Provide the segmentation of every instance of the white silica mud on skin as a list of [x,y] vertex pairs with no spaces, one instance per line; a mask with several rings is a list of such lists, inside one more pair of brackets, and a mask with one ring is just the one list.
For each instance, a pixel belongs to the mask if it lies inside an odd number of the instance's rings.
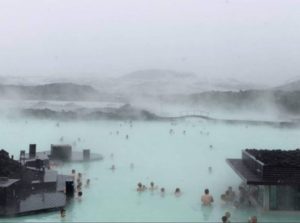
[[[76,150],[89,149],[104,156],[104,161],[87,163],[67,164],[54,168],[61,173],[70,175],[72,168],[83,174],[83,183],[87,178],[91,180],[89,187],[83,187],[83,195],[81,201],[75,198],[66,208],[66,217],[62,220],[58,212],[49,213],[16,218],[0,219],[0,221],[26,221],[30,222],[39,221],[99,221],[131,221],[206,222],[219,222],[226,211],[231,212],[231,222],[246,222],[250,215],[257,215],[260,222],[294,222],[300,220],[300,215],[290,214],[260,212],[254,209],[236,209],[231,206],[223,206],[219,196],[231,185],[236,192],[241,180],[227,164],[225,158],[240,158],[242,149],[248,148],[287,149],[296,149],[299,145],[300,129],[292,128],[286,128],[282,129],[263,126],[214,124],[198,119],[187,119],[171,124],[171,122],[153,122],[133,121],[131,127],[129,122],[115,121],[89,121],[59,122],[59,127],[55,124],[59,121],[23,119],[8,120],[2,118],[0,129],[1,147],[18,159],[20,149],[28,150],[29,143],[37,143],[37,151],[50,150],[50,144],[62,143],[77,144],[72,148]],[[160,196],[159,190],[140,192],[136,191],[138,181],[149,187],[152,180],[159,188],[164,187],[166,191],[165,197]],[[205,208],[201,206],[200,200],[205,188],[209,189],[215,200],[212,208]],[[174,197],[174,191],[178,186],[183,194],[179,197]],[[113,165],[117,168],[113,171],[109,168]],[[212,173],[207,169],[212,166]],[[63,142],[59,141],[63,136]]]

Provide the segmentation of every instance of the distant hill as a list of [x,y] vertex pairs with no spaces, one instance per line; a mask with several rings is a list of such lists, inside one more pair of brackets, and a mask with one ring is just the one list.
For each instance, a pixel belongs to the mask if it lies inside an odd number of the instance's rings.
[[151,69],[147,69],[149,70],[141,70],[130,73],[122,76],[121,79],[126,80],[167,80],[174,79],[195,79],[199,77],[196,74],[184,72],[180,72],[169,70]]
[[73,120],[77,119],[94,120],[100,119],[119,120],[160,120],[161,118],[153,113],[145,110],[130,106],[129,103],[118,108],[111,108],[111,110],[105,112],[102,110],[85,109],[81,110],[67,111],[64,110],[58,111],[46,108],[42,109],[29,108],[25,109],[21,109],[21,114],[26,116],[31,117],[42,119],[52,119]]
[[34,86],[14,85],[0,85],[0,97],[7,99],[23,99],[32,100],[36,99],[41,100],[93,100],[99,98],[99,94],[97,90],[90,86],[86,85],[81,85],[70,83],[51,83],[53,84],[38,85]]
[[105,81],[100,84],[101,88],[101,91],[127,96],[129,98],[140,96],[144,97],[144,98],[148,96],[153,97],[164,95],[187,94],[197,93],[206,91],[217,90],[224,91],[228,90],[235,91],[249,89],[259,89],[263,87],[249,83],[242,82],[234,79],[225,79],[223,78],[213,79],[207,76],[186,72],[181,72],[169,70],[153,69],[149,69],[147,70],[141,70],[126,74],[120,77],[110,79],[109,81]]
[[300,91],[300,80],[295,80],[297,81],[294,81],[278,86],[274,88],[275,90],[290,91]]
[[163,102],[169,103],[173,103],[189,105],[195,105],[204,107],[209,108],[218,108],[230,110],[234,110],[238,111],[243,110],[262,111],[266,109],[276,110],[293,114],[300,114],[300,91],[293,91],[271,90],[247,90],[243,91],[211,91],[193,94],[171,96],[167,96],[162,98]]
[[128,102],[138,96],[143,100],[148,97],[159,97],[165,95],[186,94],[190,94],[213,90],[220,91],[235,91],[251,89],[262,89],[267,87],[260,84],[251,83],[251,80],[245,82],[232,78],[225,78],[220,75],[217,77],[212,77],[204,73],[197,73],[185,72],[162,69],[146,69],[128,73],[118,77],[101,74],[68,76],[69,77],[59,76],[32,76],[24,78],[25,77],[10,77],[0,76],[0,82],[2,85],[17,86],[45,86],[51,83],[61,83],[70,82],[80,86],[93,86],[98,91],[102,98],[124,102]]

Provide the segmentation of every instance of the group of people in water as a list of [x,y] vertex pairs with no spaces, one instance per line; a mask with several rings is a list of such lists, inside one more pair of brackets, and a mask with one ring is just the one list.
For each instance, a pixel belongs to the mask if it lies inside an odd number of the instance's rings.
[[[83,184],[83,180],[82,173],[78,172],[78,174],[76,174],[76,170],[74,169],[72,170],[72,174],[74,181],[74,186],[77,198],[78,198],[80,201],[83,194],[82,189]],[[85,187],[89,187],[90,183],[90,179],[86,179]]]
[[[74,169],[72,169],[71,175],[73,178],[74,186],[75,198],[80,201],[81,201],[83,194],[82,190],[83,182],[83,178],[82,173],[78,172],[76,175],[76,170]],[[66,216],[66,210],[63,208],[60,209],[60,214],[62,218]],[[86,179],[85,187],[89,187],[90,183],[90,178]]]
[[[160,195],[163,197],[165,196],[166,192],[165,188],[163,187],[159,188],[158,186],[153,183],[155,182],[151,182],[149,187],[148,187],[140,182],[137,185],[137,192],[144,192],[148,190],[148,191],[153,192],[158,190],[160,191]],[[180,188],[177,187],[174,192],[174,195],[177,197],[181,196],[182,192],[181,192]]]
[[[73,141],[72,146],[76,147],[77,145],[77,143],[81,142],[81,138],[79,136],[77,139]],[[59,139],[60,143],[63,143],[64,141],[64,136],[61,136]]]
[[[232,204],[236,207],[244,201],[245,193],[242,187],[239,187],[239,194],[233,191],[232,187],[228,187],[228,189],[222,194],[220,198],[226,204]],[[150,182],[149,186],[145,185],[138,181],[136,191],[140,193],[148,191],[158,193],[163,197],[167,194],[165,187],[160,187],[153,183],[155,182]],[[75,186],[76,190],[76,197],[80,200],[82,196],[82,182],[83,182],[81,173],[76,174],[76,170],[72,170],[72,174],[74,177]],[[211,206],[214,202],[214,198],[210,193],[209,189],[205,189],[203,194],[200,200],[203,206]],[[230,219],[231,215],[230,212],[226,212],[221,218],[222,223],[230,223]],[[178,187],[173,190],[169,193],[177,197],[181,197],[182,193],[181,189]],[[253,216],[249,218],[249,223],[257,223],[257,216]],[[60,211],[61,217],[65,217],[66,211],[63,207]],[[174,135],[175,133],[174,129],[170,129],[169,132],[170,135]],[[208,147],[210,151],[214,150],[214,145],[209,145]],[[113,164],[110,168],[113,172],[117,167]],[[208,166],[208,172],[212,174],[212,166]],[[200,133],[204,135],[209,135],[209,132],[200,131]],[[134,164],[130,162],[130,168],[134,170]],[[90,185],[90,181],[88,178],[86,181],[86,186]],[[109,157],[113,160],[114,159],[114,155],[112,152]],[[129,134],[125,135],[125,139],[129,140]],[[188,132],[183,129],[182,134],[184,135]],[[61,137],[60,140],[62,142],[64,141],[64,137]],[[79,142],[82,140],[78,137],[76,141]],[[119,131],[115,131],[116,135],[119,135]],[[112,132],[109,133],[112,134]],[[132,123],[131,126],[132,128]]]
[[[174,135],[175,133],[174,129],[170,129],[169,132],[170,135]],[[185,130],[183,130],[182,133],[184,135],[186,135],[187,131]]]
[[229,186],[227,190],[226,190],[224,194],[221,195],[221,200],[225,202],[226,203],[234,202],[236,198],[236,195],[231,186]]
[[[129,137],[129,134],[126,134],[125,136],[125,140],[126,138],[128,141]],[[119,135],[119,131],[114,132],[117,134],[115,135]],[[111,135],[114,133],[111,131],[110,134]]]
[[249,207],[251,204],[249,198],[249,193],[245,187],[245,185],[241,184],[238,189],[238,193],[235,193],[232,188],[233,187],[228,187],[228,188],[225,192],[225,193],[220,196],[221,199],[224,203],[226,205],[230,204],[237,208]]
[[[151,182],[149,187],[148,187],[140,182],[137,185],[137,192],[143,192],[148,190],[152,192],[159,189],[159,187],[152,182]],[[213,196],[209,194],[209,189],[205,189],[204,192],[204,193],[201,198],[201,200],[202,204],[206,206],[210,206],[214,201]],[[182,194],[182,192],[180,188],[178,186],[173,193],[176,197],[180,197]],[[166,192],[165,188],[161,186],[160,191],[161,196],[164,196]]]
[[[133,126],[131,119],[128,123],[129,123],[130,128],[134,127]],[[116,135],[120,135],[120,131],[118,130],[116,130],[115,133]],[[126,134],[125,137],[126,140],[130,139],[129,138],[129,134]],[[112,135],[113,135],[113,131],[110,131],[109,134]],[[121,127],[124,125],[122,123],[118,125]]]
[[[229,186],[225,193],[221,195],[221,199],[224,201],[229,202],[234,202],[237,197],[238,197],[236,194],[233,190],[231,186]],[[201,197],[201,201],[203,206],[211,206],[214,201],[214,197],[210,194],[209,189],[204,189],[204,193]],[[148,187],[140,182],[137,185],[137,192],[144,192],[148,190],[148,191],[155,192],[153,191],[159,190],[159,187],[152,182],[151,182],[149,187]],[[231,215],[230,212],[225,212],[224,216],[222,216],[221,221],[222,219],[222,223],[230,223],[230,219]],[[180,188],[176,188],[174,192],[174,196],[178,197],[182,195]],[[257,223],[257,218],[256,216],[252,216],[251,218],[250,216],[248,223]],[[160,187],[160,194],[162,197],[165,196],[166,191],[164,187]]]
[[[226,212],[224,216],[222,216],[221,221],[222,219],[222,223],[228,223],[232,222],[230,220],[231,215],[230,212]],[[251,216],[250,218],[249,216],[248,223],[258,223],[258,221],[257,216]]]

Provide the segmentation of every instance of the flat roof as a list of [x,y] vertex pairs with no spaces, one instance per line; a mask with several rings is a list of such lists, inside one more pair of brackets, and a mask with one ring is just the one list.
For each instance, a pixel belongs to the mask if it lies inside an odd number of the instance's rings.
[[69,144],[51,144],[51,148],[52,146],[55,147],[73,147]]
[[3,188],[8,187],[17,182],[21,180],[19,179],[7,179],[9,180],[1,181],[0,182],[0,188]]
[[255,149],[246,149],[245,151],[254,157],[265,165],[284,168],[291,168],[289,167],[298,168],[300,171],[300,149],[290,150],[273,150],[259,149],[261,150]]
[[261,177],[252,172],[244,163],[241,159],[228,159],[226,160],[229,165],[241,178],[246,184],[253,185],[300,185],[300,180],[298,180],[292,177],[288,179],[279,179],[275,177],[273,178],[264,179]]

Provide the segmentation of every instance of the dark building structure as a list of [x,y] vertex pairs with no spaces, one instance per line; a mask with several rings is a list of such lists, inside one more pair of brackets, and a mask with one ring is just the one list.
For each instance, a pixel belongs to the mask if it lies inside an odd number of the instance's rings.
[[232,168],[241,178],[246,186],[247,196],[251,204],[262,208],[265,210],[300,210],[300,149],[286,151],[282,150],[267,150],[247,149],[242,151],[242,159],[227,159],[228,163]]
[[20,151],[20,156],[19,160],[14,160],[13,155],[11,158],[6,150],[0,150],[0,216],[11,216],[31,214],[59,209],[64,207],[69,199],[73,197],[75,192],[74,185],[74,180],[73,176],[63,175],[58,174],[57,171],[51,170],[50,162],[78,162],[98,160],[103,159],[102,155],[93,153],[92,154],[88,148],[82,151],[72,151],[72,147],[69,145],[51,145],[51,150],[49,151],[37,152],[36,144],[30,144],[28,153],[23,150]]
[[0,206],[6,205],[10,203],[10,201],[14,199],[16,196],[18,192],[20,181],[20,179],[10,179],[7,177],[0,177]]
[[25,151],[21,151],[20,156],[20,160],[23,160],[24,163],[29,163],[26,165],[32,165],[32,159],[34,160],[39,159],[43,161],[44,162],[50,161],[57,162],[85,162],[102,160],[103,156],[99,154],[90,152],[90,149],[84,149],[81,151],[73,151],[72,146],[68,144],[51,144],[51,146],[50,151],[46,151],[38,152],[37,153],[36,144],[30,144],[29,149],[29,153],[25,153]]
[[72,159],[72,146],[67,144],[65,145],[57,145],[51,144],[51,149],[50,158],[54,160],[59,160],[68,161]]
[[[31,156],[30,160],[23,159],[24,157],[24,152],[21,152],[20,161],[13,160],[13,157],[9,157],[9,153],[2,149],[0,152],[0,216],[10,216],[23,215],[54,210],[64,207],[67,202],[67,195],[64,193],[66,182],[73,182],[73,177],[65,175],[60,175],[55,171],[51,170],[47,165],[47,160],[35,159]],[[30,146],[30,152],[33,153],[34,151],[32,146]],[[72,197],[72,193],[68,194]]]

